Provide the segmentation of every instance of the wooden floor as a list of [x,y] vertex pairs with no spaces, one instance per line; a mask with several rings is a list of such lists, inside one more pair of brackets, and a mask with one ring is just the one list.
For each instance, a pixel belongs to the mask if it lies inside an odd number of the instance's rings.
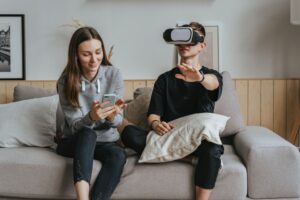
[[[245,121],[247,125],[260,125],[269,128],[284,138],[287,139],[292,130],[294,122],[297,118],[300,100],[300,79],[235,79],[234,81],[242,112]],[[13,89],[17,84],[30,85],[36,86],[49,89],[55,89],[56,81],[0,81],[0,103],[7,103],[12,101],[13,97]],[[125,86],[125,92],[124,99],[132,99],[133,91],[137,88],[146,86],[150,87],[153,86],[154,80],[127,80],[124,82]],[[295,145],[300,146],[300,138],[297,137]]]

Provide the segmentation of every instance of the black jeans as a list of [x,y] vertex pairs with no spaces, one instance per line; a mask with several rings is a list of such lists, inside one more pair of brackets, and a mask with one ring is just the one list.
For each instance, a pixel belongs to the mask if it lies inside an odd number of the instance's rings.
[[126,162],[126,154],[124,149],[114,142],[96,142],[96,133],[91,129],[87,128],[83,128],[83,129],[70,138],[66,138],[59,141],[57,149],[57,153],[60,155],[73,158],[73,177],[74,183],[83,180],[90,183],[91,176],[93,167],[93,160],[95,159],[101,161],[102,167],[97,177],[91,192],[91,200],[105,200],[110,199],[112,194],[120,180],[121,175],[123,171],[123,168]]
[[[197,157],[198,157],[198,161],[195,170],[195,185],[205,189],[214,189],[219,170],[221,166],[221,162],[220,158],[224,151],[223,145],[219,145],[203,140],[201,144],[192,154]],[[144,148],[146,144],[146,139],[148,132],[137,127],[132,125],[128,125],[124,130],[122,134],[121,133],[123,143],[128,147],[134,149],[138,154],[142,154]]]

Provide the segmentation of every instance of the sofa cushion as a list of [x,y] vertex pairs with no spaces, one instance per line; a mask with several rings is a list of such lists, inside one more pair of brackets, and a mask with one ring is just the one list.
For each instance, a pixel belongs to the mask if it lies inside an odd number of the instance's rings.
[[56,94],[56,92],[55,90],[51,90],[37,87],[33,86],[23,85],[17,85],[16,87],[15,85],[14,91],[13,98],[14,96],[13,101],[19,101],[28,99],[44,97],[51,96]]
[[[38,87],[25,85],[17,85],[14,89],[14,95],[13,93],[14,98],[13,101],[19,101],[28,99],[44,97],[51,96],[57,93],[55,92],[57,91]],[[64,115],[59,102],[57,107],[56,114],[56,131],[58,136],[62,134],[62,132],[64,124]]]
[[0,119],[1,123],[0,130],[0,147],[8,147],[29,146],[50,147],[54,147],[53,137],[54,137],[56,130],[56,112],[58,100],[58,95],[52,96],[32,99],[0,105]]
[[[73,159],[64,157],[59,155],[53,150],[49,148],[29,147],[20,147],[16,148],[0,148],[0,196],[11,197],[16,197],[33,199],[37,198],[42,199],[46,198],[47,199],[75,199],[75,195],[72,170],[73,168]],[[131,156],[128,160],[123,171],[122,177],[125,178],[134,172],[134,166],[137,161],[137,157]],[[93,162],[93,169],[91,179],[91,184],[92,186],[101,168],[101,163],[95,159]]]
[[125,118],[139,127],[146,130],[150,130],[150,128],[147,121],[147,116],[148,108],[150,101],[152,91],[153,90],[148,88],[148,90],[144,90],[144,93],[142,93],[136,96],[136,98],[129,103],[127,105],[124,110],[124,116]]
[[[21,147],[19,148],[6,148],[0,149],[0,196],[6,196],[34,198],[45,198],[54,199],[60,197],[70,198],[70,197],[74,198],[75,196],[72,177],[72,173],[73,159],[64,157],[56,154],[54,150],[48,148],[28,147]],[[94,160],[91,182],[94,182],[95,178],[101,168],[100,162]]]
[[[0,148],[0,196],[9,197],[52,199],[61,198],[59,199],[75,199],[75,194],[72,176],[72,159],[63,157],[58,155],[52,150],[47,148],[31,147],[21,147],[17,148]],[[185,163],[176,161],[162,164],[137,164],[132,172],[128,173],[121,178],[121,180],[113,194],[112,199],[172,199],[176,200],[189,199],[193,199],[194,193],[194,170],[192,165]],[[246,170],[239,158],[235,155],[233,147],[229,145],[224,145],[224,154],[222,158],[224,165],[220,171],[217,180],[215,188],[212,192],[211,199],[223,199],[238,200],[245,199],[247,190],[247,177]],[[101,168],[101,163],[94,160],[93,165],[93,171],[91,179],[91,185],[93,185],[95,179]],[[134,156],[129,158],[128,163],[134,164],[137,160]],[[124,171],[127,171],[127,164]]]
[[133,96],[135,100],[139,95],[145,94],[149,94],[151,95],[153,88],[151,87],[140,87],[142,88],[138,88],[134,91]]
[[[195,189],[194,184],[194,166],[187,163],[176,161],[158,164],[137,164],[133,173],[121,179],[121,181],[113,194],[112,199],[171,199],[175,200],[194,199],[194,193]],[[217,180],[216,185],[212,192],[211,199],[238,200],[245,199],[247,194],[247,178],[246,169],[238,157],[235,155],[233,147],[230,145],[224,145],[224,154],[222,158],[224,165],[220,171]]]
[[215,113],[231,117],[228,121],[224,131],[221,133],[221,137],[223,137],[233,135],[242,130],[246,127],[245,126],[242,115],[238,99],[233,82],[232,78],[230,76],[229,72],[225,71],[221,73],[223,77],[223,91],[221,96],[219,100],[216,102],[215,107]]
[[174,128],[167,133],[161,136],[152,131],[148,134],[147,139],[147,144],[140,158],[139,162],[148,162],[152,163],[161,162],[166,162],[180,159],[185,157],[195,151],[204,139],[211,142],[221,145],[220,135],[219,137],[220,132],[224,130],[228,117],[221,115],[213,113],[198,113],[179,118],[170,122],[174,127]]

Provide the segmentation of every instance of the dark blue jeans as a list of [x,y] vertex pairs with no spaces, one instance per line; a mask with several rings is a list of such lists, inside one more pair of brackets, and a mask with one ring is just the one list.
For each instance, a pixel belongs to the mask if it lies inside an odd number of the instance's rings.
[[[219,145],[203,140],[201,144],[192,154],[197,157],[198,157],[198,161],[195,170],[195,185],[205,189],[213,189],[218,175],[219,170],[221,166],[221,162],[220,158],[224,151],[223,145]],[[146,140],[148,132],[137,127],[132,125],[127,125],[121,135],[123,143],[128,147],[134,149],[137,153],[142,154],[146,144]]]
[[123,168],[126,162],[126,154],[124,149],[114,142],[96,142],[96,133],[91,129],[87,128],[83,128],[83,129],[70,138],[61,139],[58,143],[57,152],[60,155],[73,158],[73,177],[74,183],[83,180],[90,183],[91,176],[93,167],[93,160],[95,159],[101,161],[102,167],[97,177],[93,187],[91,191],[91,200],[108,200],[111,196],[116,187],[120,180],[121,175],[123,171]]

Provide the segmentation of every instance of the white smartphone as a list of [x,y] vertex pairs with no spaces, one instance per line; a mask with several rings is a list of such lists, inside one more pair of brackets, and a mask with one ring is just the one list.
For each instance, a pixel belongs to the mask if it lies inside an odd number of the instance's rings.
[[114,94],[104,94],[102,102],[105,103],[103,102],[108,102],[110,103],[106,103],[105,106],[106,107],[113,106],[115,103],[116,99],[116,95]]

